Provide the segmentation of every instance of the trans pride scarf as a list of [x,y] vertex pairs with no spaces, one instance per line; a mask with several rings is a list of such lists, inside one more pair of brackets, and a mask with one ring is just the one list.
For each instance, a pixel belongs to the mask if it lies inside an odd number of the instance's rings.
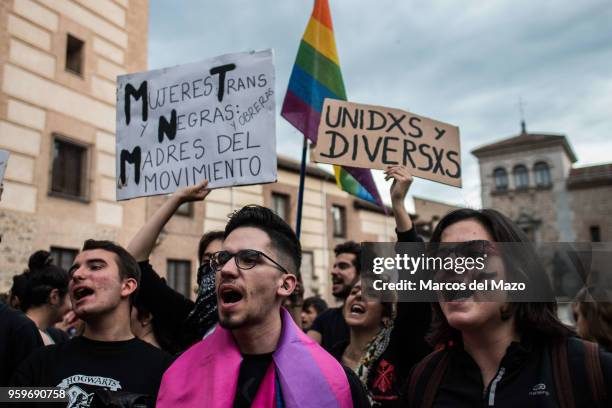
[[[257,408],[338,407],[343,408],[352,408],[352,399],[346,374],[338,362],[298,328],[287,311],[281,308],[282,330],[278,346],[272,357],[273,362],[268,369],[255,397],[252,407]],[[196,344],[181,355],[164,374],[160,388],[156,407],[161,408],[183,407],[188,408],[204,407],[219,408],[229,408],[233,406],[242,357],[230,331],[218,326],[211,335]]]

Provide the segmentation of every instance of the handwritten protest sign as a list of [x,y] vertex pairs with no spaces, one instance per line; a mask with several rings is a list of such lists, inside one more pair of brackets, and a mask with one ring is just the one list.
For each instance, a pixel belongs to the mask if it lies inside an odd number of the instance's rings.
[[318,140],[312,155],[314,161],[325,163],[364,168],[383,169],[391,165],[405,165],[412,169],[411,173],[415,176],[461,188],[461,168],[459,131],[458,127],[401,110],[354,103],[332,99],[325,99],[318,131]]
[[197,63],[133,74],[118,76],[117,101],[116,172],[117,176],[117,199],[122,200],[136,197],[170,193],[183,186],[191,185],[208,178],[211,188],[272,182],[276,181],[275,103],[273,54],[271,49],[259,52],[228,54]]
[[10,155],[10,152],[5,150],[0,150],[0,183],[4,182],[3,181],[5,172],[7,167],[9,155]]

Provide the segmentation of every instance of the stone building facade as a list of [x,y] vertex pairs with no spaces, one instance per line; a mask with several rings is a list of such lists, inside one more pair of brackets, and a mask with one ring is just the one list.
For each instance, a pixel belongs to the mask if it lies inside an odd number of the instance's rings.
[[0,147],[11,152],[4,183],[5,187],[0,207],[2,242],[0,249],[0,288],[5,289],[10,283],[13,274],[23,269],[31,252],[36,249],[52,247],[54,254],[65,263],[88,237],[106,238],[124,242],[145,220],[146,200],[119,203],[115,202],[115,81],[117,75],[147,69],[148,0],[8,0],[0,2]]
[[[117,74],[147,70],[148,0],[8,0],[0,3],[0,148],[11,152],[4,183],[5,188],[0,207],[0,291],[6,290],[12,282],[12,276],[25,268],[29,254],[38,249],[50,249],[58,262],[67,266],[86,238],[110,239],[126,245],[137,231],[164,201],[165,197],[144,198],[120,202],[115,201],[115,83]],[[279,159],[279,182],[274,184],[215,190],[204,203],[188,206],[170,221],[160,236],[151,258],[153,265],[170,283],[188,294],[192,294],[197,266],[197,246],[203,231],[223,228],[229,213],[245,204],[255,203],[278,208],[291,224],[295,223],[299,169],[297,163],[284,159]],[[302,242],[305,252],[303,275],[307,294],[316,293],[329,298],[328,272],[334,243],[350,238],[357,240],[388,240],[394,237],[392,219],[367,205],[359,205],[336,186],[332,176],[319,168],[308,166],[302,230]]]
[[427,240],[431,236],[440,219],[450,212],[460,208],[460,207],[450,204],[421,197],[414,196],[413,199],[415,212],[413,222],[418,233]]
[[509,216],[536,242],[570,242],[611,241],[612,235],[612,164],[581,167],[574,167],[577,158],[565,135],[527,133],[524,127],[521,134],[472,150],[479,162],[483,208],[494,208]]
[[[162,196],[117,202],[115,196],[115,92],[117,75],[147,70],[148,0],[7,0],[0,2],[0,148],[11,152],[4,183],[5,188],[0,207],[0,292],[8,290],[12,282],[12,276],[23,271],[32,252],[39,249],[50,250],[58,263],[65,267],[69,265],[86,238],[109,239],[125,245],[167,198]],[[192,297],[198,263],[196,251],[202,232],[224,227],[228,214],[246,204],[255,203],[273,208],[291,224],[295,225],[299,179],[299,162],[279,157],[278,183],[214,190],[204,202],[186,206],[170,220],[160,235],[151,257],[153,266],[173,286]],[[318,294],[331,301],[329,274],[334,245],[345,240],[394,241],[395,235],[392,214],[348,195],[337,187],[332,174],[309,164],[306,177],[301,240],[304,251],[302,274],[307,295]]]

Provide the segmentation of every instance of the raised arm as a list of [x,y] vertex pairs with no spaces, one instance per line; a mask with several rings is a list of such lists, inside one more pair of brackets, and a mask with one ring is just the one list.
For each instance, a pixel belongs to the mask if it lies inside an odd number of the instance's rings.
[[210,191],[206,188],[209,182],[205,180],[195,185],[186,187],[176,191],[154,214],[136,234],[127,247],[128,252],[139,262],[147,260],[155,245],[155,243],[161,231],[166,224],[181,204],[193,201],[203,201]]
[[385,171],[385,180],[393,179],[394,180],[390,189],[392,206],[398,232],[403,232],[411,230],[413,228],[413,224],[409,215],[405,208],[405,199],[413,180],[412,176],[409,171],[405,166],[390,166]]

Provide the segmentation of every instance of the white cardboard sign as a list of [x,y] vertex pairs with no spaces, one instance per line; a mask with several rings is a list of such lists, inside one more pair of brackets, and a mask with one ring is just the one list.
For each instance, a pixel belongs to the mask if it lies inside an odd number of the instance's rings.
[[119,76],[117,80],[117,125],[116,154],[117,200],[170,193],[181,187],[194,184],[207,178],[210,188],[276,182],[277,170],[275,126],[275,78],[272,49],[258,52],[227,54],[200,62],[145,72]]

